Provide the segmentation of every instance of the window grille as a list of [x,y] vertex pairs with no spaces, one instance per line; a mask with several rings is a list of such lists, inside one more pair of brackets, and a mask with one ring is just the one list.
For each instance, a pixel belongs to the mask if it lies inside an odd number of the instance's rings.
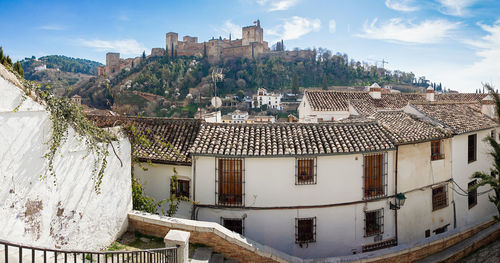
[[231,206],[243,206],[244,194],[244,160],[237,158],[216,158],[216,202],[218,205]]
[[295,235],[296,243],[299,244],[304,244],[314,242],[316,242],[316,217],[312,217],[308,218],[296,218],[295,223],[295,229],[296,227]]
[[176,197],[184,197],[189,198],[190,181],[188,180],[181,180],[179,179],[171,183],[171,194],[174,195],[175,193]]
[[316,158],[297,158],[296,161],[296,178],[295,183],[296,185],[307,184],[316,184],[316,177],[317,177],[316,173],[317,169],[316,168],[317,164]]
[[431,160],[439,160],[444,158],[444,154],[442,152],[442,147],[441,140],[436,140],[431,142]]
[[384,230],[384,212],[383,208],[381,209],[370,211],[366,211],[365,214],[365,237],[373,236],[375,235],[382,234]]
[[364,195],[364,199],[368,199],[385,196],[387,187],[387,154],[378,153],[380,154],[373,154],[364,156],[364,162],[363,166],[364,170],[364,184],[363,189]]
[[474,180],[469,183],[468,184],[468,204],[469,210],[477,204],[477,188],[473,189],[471,189],[475,184],[476,186],[477,180]]
[[477,134],[473,134],[468,136],[468,164],[477,160]]
[[221,224],[226,228],[234,232],[244,235],[244,219],[240,218],[225,218],[221,217]]
[[432,191],[432,207],[433,211],[438,210],[444,208],[448,206],[448,201],[447,184],[433,188]]

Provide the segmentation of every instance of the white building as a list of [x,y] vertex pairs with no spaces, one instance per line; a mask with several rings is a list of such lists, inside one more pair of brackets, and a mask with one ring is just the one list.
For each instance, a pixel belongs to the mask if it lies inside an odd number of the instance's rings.
[[252,102],[252,108],[259,108],[266,104],[269,109],[273,109],[282,110],[281,101],[281,99],[282,95],[280,94],[268,93],[266,89],[260,88],[259,87],[257,94],[253,95]]
[[[172,150],[154,147],[139,151],[144,162],[153,161],[156,165],[146,172],[135,169],[134,173],[145,182],[145,189],[160,199],[168,199],[170,178],[174,167],[181,172],[189,190],[186,194],[196,202],[193,208],[187,204],[176,216],[215,222],[256,241],[300,258],[318,258],[366,252],[396,245],[406,245],[459,228],[468,228],[490,220],[497,210],[487,199],[489,187],[481,187],[476,192],[467,190],[474,171],[488,171],[493,163],[487,152],[489,147],[482,139],[489,134],[498,132],[498,125],[491,117],[495,109],[490,98],[476,94],[450,94],[436,95],[430,90],[425,94],[369,94],[378,90],[366,92],[342,92],[320,91],[306,92],[305,100],[317,114],[345,114],[334,121],[314,123],[258,124],[191,123],[187,120],[148,118],[152,126],[142,125],[143,129],[173,145]],[[403,195],[406,200],[403,206],[395,207]],[[171,161],[183,155],[182,163]],[[172,122],[171,128],[163,127]]]
[[228,123],[239,124],[246,123],[249,117],[249,116],[248,112],[239,110],[235,110],[235,111],[224,116],[223,115],[222,122],[224,123]]

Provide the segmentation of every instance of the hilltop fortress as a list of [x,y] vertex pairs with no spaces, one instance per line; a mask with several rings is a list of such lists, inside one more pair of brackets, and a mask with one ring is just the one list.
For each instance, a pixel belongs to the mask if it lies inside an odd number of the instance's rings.
[[[301,50],[287,51],[283,50],[271,51],[268,45],[268,42],[263,40],[264,31],[260,24],[260,20],[256,20],[252,26],[247,26],[242,28],[242,39],[231,40],[231,34],[228,39],[220,37],[211,39],[207,41],[199,43],[198,37],[188,36],[183,36],[182,41],[179,41],[178,33],[174,32],[166,33],[165,44],[165,48],[152,48],[150,57],[161,56],[169,56],[173,57],[182,56],[190,56],[205,57],[212,63],[219,62],[221,58],[228,59],[235,59],[242,58],[253,59],[266,56],[278,56],[290,61],[303,59],[315,55],[313,50]],[[106,66],[98,68],[98,75],[101,76],[105,75],[110,76],[124,69],[129,70],[140,63],[142,57],[120,59],[120,53],[106,53]]]

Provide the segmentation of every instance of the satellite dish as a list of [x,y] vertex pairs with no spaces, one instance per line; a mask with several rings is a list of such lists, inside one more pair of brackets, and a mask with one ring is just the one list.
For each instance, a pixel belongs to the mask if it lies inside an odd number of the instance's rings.
[[214,108],[218,108],[222,106],[222,102],[221,98],[217,97],[213,97],[211,100],[211,103]]

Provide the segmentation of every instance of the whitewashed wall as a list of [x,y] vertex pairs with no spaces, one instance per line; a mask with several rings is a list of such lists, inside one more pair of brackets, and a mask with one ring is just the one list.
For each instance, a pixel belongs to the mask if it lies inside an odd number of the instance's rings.
[[[152,197],[158,201],[170,198],[170,182],[171,178],[174,174],[173,169],[175,168],[177,172],[177,179],[190,180],[190,194],[192,199],[192,190],[193,186],[192,179],[192,166],[191,166],[160,164],[155,163],[151,165],[147,163],[142,163],[143,167],[148,170],[144,170],[138,165],[134,165],[134,175],[136,179],[139,179],[144,189],[145,195]],[[174,216],[182,218],[191,219],[192,206],[189,202],[181,201],[178,211]],[[166,212],[168,209],[168,205],[165,201],[163,208]]]
[[[245,218],[245,235],[252,239],[290,254],[304,258],[312,258],[351,254],[353,248],[360,252],[363,245],[374,243],[374,237],[364,237],[364,211],[384,208],[384,228],[383,239],[389,239],[395,237],[394,224],[394,211],[389,209],[389,200],[385,199],[375,202],[360,203],[319,208],[283,209],[256,210],[231,208],[199,208],[197,219],[220,223],[221,217],[234,218]],[[265,207],[306,206],[344,203],[361,201],[363,197],[363,154],[350,154],[348,155],[322,156],[317,158],[317,184],[311,185],[295,185],[295,158],[286,157],[280,158],[245,158],[245,207]],[[195,159],[195,200],[201,204],[215,204],[215,158],[198,156]],[[301,247],[295,244],[295,217],[317,217],[317,242]],[[394,151],[388,151],[388,168],[387,191],[388,195],[394,194]]]
[[42,106],[28,98],[18,112],[14,113],[13,109],[21,102],[21,89],[5,79],[11,74],[6,72],[4,67],[0,66],[0,137],[0,221],[0,239],[32,245],[78,249],[99,249],[110,244],[126,229],[127,213],[132,209],[130,173],[130,146],[128,139],[121,137],[120,141],[115,143],[115,147],[123,163],[122,167],[117,157],[112,152],[108,158],[108,163],[101,187],[102,194],[97,194],[94,190],[94,181],[91,173],[93,162],[92,156],[84,157],[88,153],[74,130],[70,128],[68,139],[57,154],[54,165],[57,178],[49,177],[43,181],[39,177],[47,172],[47,161],[43,156],[47,151],[46,143],[49,139],[51,128],[48,112],[44,111]]
[[[489,173],[493,163],[492,157],[488,154],[491,149],[488,142],[484,142],[484,138],[488,136],[493,129],[489,129],[480,131],[458,135],[453,137],[452,142],[452,146],[453,162],[452,166],[453,178],[462,189],[467,190],[468,183],[472,181],[470,178],[474,172],[481,171]],[[497,210],[489,200],[487,194],[482,195],[477,197],[477,205],[469,209],[468,206],[468,197],[460,195],[455,192],[453,193],[456,209],[457,227],[491,220],[492,216],[497,214]],[[472,134],[477,134],[477,160],[470,163],[467,162],[468,136]],[[478,193],[486,191],[490,189],[487,185],[477,189]],[[457,191],[462,192],[455,186]]]
[[[448,230],[453,227],[453,214],[451,182],[446,182],[451,179],[451,139],[443,139],[442,144],[444,159],[431,161],[431,142],[427,142],[416,144],[403,145],[398,147],[398,192],[403,192],[407,198],[405,204],[398,212],[398,239],[400,244],[410,243],[425,238],[425,231],[430,229],[431,235],[436,235],[431,231],[449,224]],[[448,185],[448,206],[432,212],[432,187],[438,186],[444,183]]]
[[305,95],[298,108],[297,107],[299,118],[299,122],[310,122],[317,123],[319,118],[323,120],[323,121],[327,121],[336,120],[347,118],[355,112],[351,112],[350,109],[346,111],[316,111],[312,109],[310,103]]

